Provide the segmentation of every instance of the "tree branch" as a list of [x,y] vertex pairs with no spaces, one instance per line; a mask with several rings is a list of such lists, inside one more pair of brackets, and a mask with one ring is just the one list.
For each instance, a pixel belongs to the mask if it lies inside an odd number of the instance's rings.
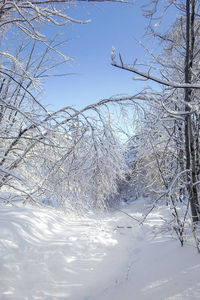
[[[180,83],[163,80],[157,77],[152,75],[148,72],[143,72],[139,70],[132,66],[121,63],[121,65],[113,61],[111,64],[113,66],[127,71],[132,72],[142,77],[148,79],[146,80],[151,80],[158,83],[169,87],[176,88],[187,88],[200,89],[200,84],[199,84]],[[121,59],[120,57],[120,61],[122,61]],[[121,58],[121,55],[120,56]]]

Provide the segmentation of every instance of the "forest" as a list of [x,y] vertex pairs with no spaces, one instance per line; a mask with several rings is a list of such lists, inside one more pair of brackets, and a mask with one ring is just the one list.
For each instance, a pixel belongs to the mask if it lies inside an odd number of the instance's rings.
[[[200,106],[200,0],[148,0],[144,1],[102,0],[43,0],[20,1],[4,0],[0,2],[0,124],[0,258],[0,276],[2,284],[0,288],[0,299],[81,299],[102,300],[110,299],[123,300],[164,299],[199,299],[200,283],[198,279],[200,272],[199,256],[200,250]],[[91,3],[100,6],[104,4],[127,6],[134,12],[134,6],[140,6],[146,24],[142,41],[137,42],[146,54],[143,62],[133,55],[129,59],[114,45],[110,44],[110,66],[123,77],[125,73],[133,77],[133,83],[142,82],[141,90],[131,95],[111,96],[79,108],[73,105],[73,99],[60,109],[51,111],[43,102],[45,82],[56,76],[60,78],[67,76],[69,63],[73,64],[75,60],[62,51],[65,40],[58,30],[74,25],[83,27],[91,20],[74,18],[69,8],[84,2],[87,6]],[[60,66],[66,70],[63,74],[59,73]]]

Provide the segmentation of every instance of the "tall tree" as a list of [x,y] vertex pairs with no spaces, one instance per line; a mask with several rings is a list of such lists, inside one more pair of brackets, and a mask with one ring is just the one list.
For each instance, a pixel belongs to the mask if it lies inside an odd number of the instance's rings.
[[[166,1],[163,8],[163,2],[158,0],[156,1],[150,1],[145,7],[145,14],[149,19],[149,25],[148,30],[154,39],[156,37],[161,41],[164,46],[165,54],[166,59],[156,54],[152,54],[156,68],[155,76],[151,71],[155,69],[153,65],[149,65],[147,72],[142,71],[134,65],[128,65],[124,63],[121,53],[119,56],[119,63],[113,60],[112,65],[119,68],[132,72],[146,79],[156,82],[162,86],[163,92],[155,91],[152,95],[151,91],[146,95],[146,99],[149,99],[149,103],[156,101],[168,117],[166,122],[162,121],[172,139],[177,141],[176,146],[178,150],[178,168],[172,179],[168,176],[168,180],[165,184],[166,194],[169,194],[173,182],[182,176],[182,184],[184,180],[188,196],[188,200],[190,204],[192,218],[194,223],[200,220],[200,211],[198,194],[199,188],[198,189],[199,162],[198,164],[199,152],[198,142],[199,138],[199,109],[198,102],[200,85],[198,68],[199,54],[199,1],[195,0],[177,1]],[[156,30],[154,26],[151,26],[155,18],[160,14],[160,23],[167,9],[178,10],[179,15],[169,31],[163,33]],[[174,119],[174,134],[169,125],[169,117]],[[160,65],[160,78],[157,70]],[[160,13],[159,4],[164,11]],[[184,141],[184,147],[182,147],[182,138]],[[150,9],[146,8],[150,5]]]

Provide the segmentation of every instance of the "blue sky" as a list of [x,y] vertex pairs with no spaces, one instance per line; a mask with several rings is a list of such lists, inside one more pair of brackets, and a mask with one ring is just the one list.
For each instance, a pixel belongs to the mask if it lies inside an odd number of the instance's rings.
[[79,108],[106,98],[119,94],[133,95],[140,90],[143,84],[133,80],[133,74],[123,71],[111,66],[110,54],[112,46],[115,46],[116,52],[120,51],[125,61],[129,63],[133,62],[136,57],[142,62],[144,59],[144,52],[142,48],[138,46],[136,39],[141,40],[145,31],[146,21],[142,14],[140,6],[115,3],[100,3],[96,4],[92,3],[79,2],[76,6],[72,7],[68,10],[68,14],[72,17],[84,20],[91,19],[90,24],[78,25],[70,25],[62,28],[63,37],[67,39],[71,39],[64,50],[64,54],[74,58],[74,62],[63,66],[59,71],[65,73],[76,73],[65,77],[54,77],[49,79],[45,85],[46,92],[43,101],[46,104],[50,104],[49,108],[53,109],[57,109],[65,106],[72,105]]

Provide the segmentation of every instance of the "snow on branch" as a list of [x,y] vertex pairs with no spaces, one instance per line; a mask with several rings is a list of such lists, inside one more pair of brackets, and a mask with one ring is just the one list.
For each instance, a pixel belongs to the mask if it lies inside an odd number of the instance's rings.
[[158,83],[163,85],[166,86],[174,88],[187,88],[200,89],[200,84],[179,83],[160,79],[160,78],[150,74],[150,71],[146,72],[141,71],[134,67],[134,64],[133,66],[131,65],[124,64],[122,60],[121,54],[119,54],[120,62],[120,64],[116,62],[113,59],[111,65],[113,65],[113,66],[127,71],[132,72],[140,76],[144,79],[151,80]]

